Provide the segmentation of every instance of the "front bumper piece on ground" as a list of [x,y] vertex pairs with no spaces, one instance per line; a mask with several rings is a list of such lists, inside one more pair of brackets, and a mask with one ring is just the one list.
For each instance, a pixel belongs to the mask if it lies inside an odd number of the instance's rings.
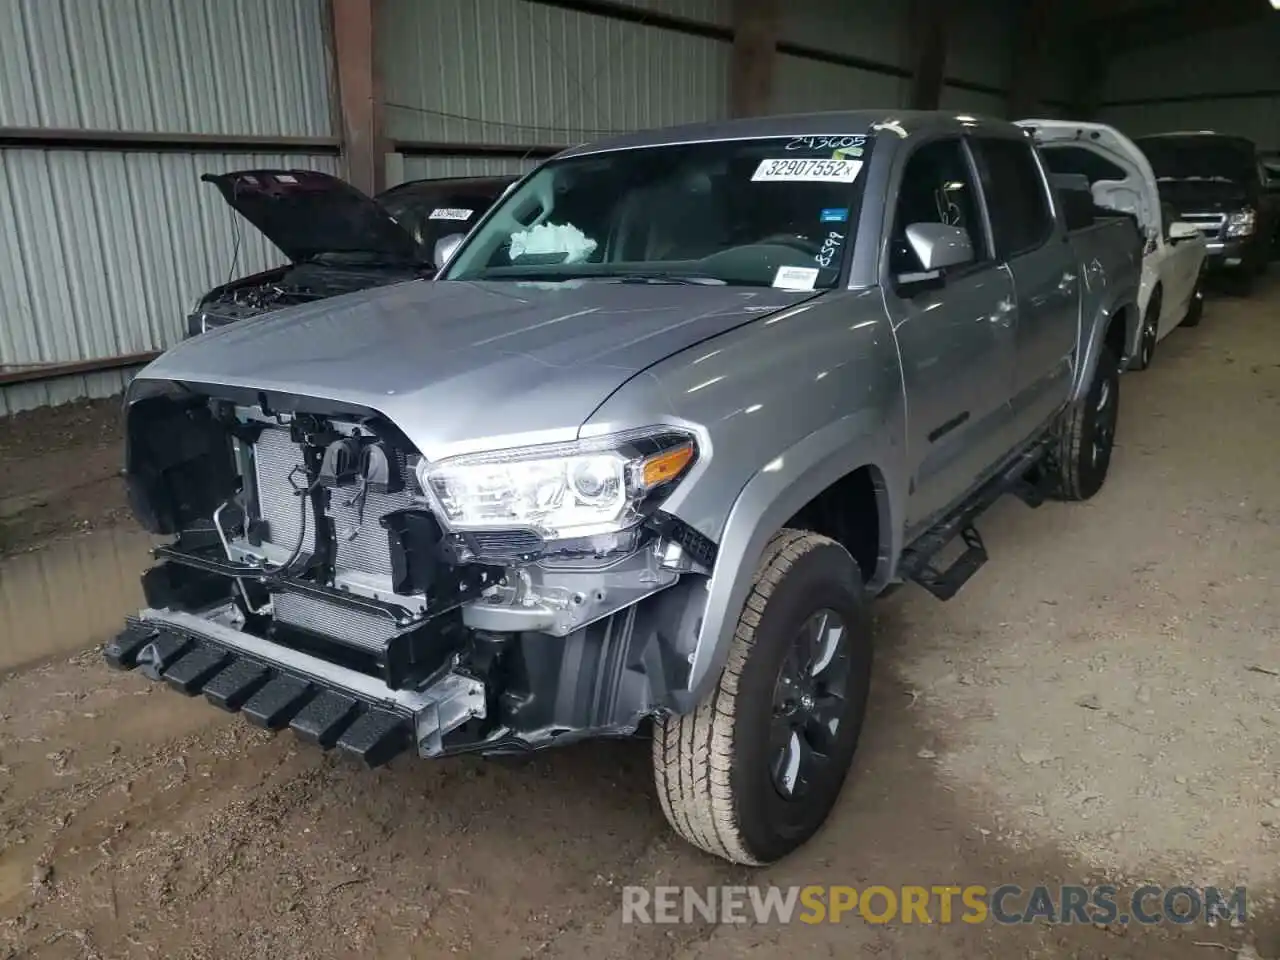
[[425,758],[443,753],[443,736],[471,718],[484,718],[486,705],[482,682],[457,674],[449,674],[424,691],[392,690],[376,678],[195,615],[167,610],[146,610],[128,620],[126,629],[104,647],[104,659],[114,668],[139,671],[189,696],[203,694],[210,703],[229,712],[238,712],[256,726],[272,730],[290,728],[303,740],[326,749],[335,747],[374,768],[413,747]]

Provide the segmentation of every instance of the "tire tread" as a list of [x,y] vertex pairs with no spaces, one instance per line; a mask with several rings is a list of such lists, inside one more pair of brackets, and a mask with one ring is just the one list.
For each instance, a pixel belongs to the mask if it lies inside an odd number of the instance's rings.
[[689,842],[710,854],[744,865],[760,866],[762,862],[748,849],[739,822],[732,789],[734,734],[739,678],[756,641],[756,631],[770,597],[797,560],[814,549],[836,543],[829,538],[803,530],[783,529],[767,545],[756,571],[753,586],[737,622],[728,658],[714,692],[696,710],[683,716],[667,715],[656,719],[653,743],[655,782],[664,814],[676,832]]
[[[1093,414],[1091,387],[1083,402],[1073,404],[1060,427],[1053,457],[1056,466],[1055,475],[1058,498],[1068,501],[1079,501],[1087,499],[1093,494],[1086,490],[1086,482],[1082,469],[1084,463],[1083,448],[1089,419]],[[1104,363],[1111,369],[1117,369],[1119,361],[1109,347],[1103,346],[1099,357],[1097,370],[1102,372]]]

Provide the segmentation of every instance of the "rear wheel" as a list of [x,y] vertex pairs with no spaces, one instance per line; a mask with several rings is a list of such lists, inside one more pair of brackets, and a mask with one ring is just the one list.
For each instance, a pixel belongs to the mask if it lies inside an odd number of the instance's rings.
[[1143,320],[1138,348],[1130,364],[1130,370],[1147,370],[1151,364],[1159,337],[1159,320],[1162,307],[1162,294],[1158,287],[1151,296]]
[[1073,406],[1060,428],[1055,454],[1057,488],[1059,496],[1066,500],[1086,500],[1095,495],[1105,482],[1112,452],[1118,415],[1119,393],[1119,376],[1118,361],[1110,347],[1103,345],[1088,392],[1080,402]]
[[751,594],[742,611],[723,672],[715,690],[692,714],[660,718],[654,725],[653,758],[656,786],[666,818],[684,839],[710,853],[736,863],[759,865],[776,861],[804,843],[821,826],[836,801],[855,750],[866,709],[871,663],[870,627],[859,569],[847,551],[833,540],[803,531],[786,529],[772,538],[760,563]]

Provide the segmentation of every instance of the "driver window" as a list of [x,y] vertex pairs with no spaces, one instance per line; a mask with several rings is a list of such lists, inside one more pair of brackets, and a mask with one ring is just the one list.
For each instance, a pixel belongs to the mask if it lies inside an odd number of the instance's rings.
[[913,223],[936,223],[962,227],[968,232],[973,247],[975,263],[990,259],[969,165],[961,141],[957,139],[945,139],[928,143],[916,149],[907,162],[901,182],[890,242],[890,272],[895,276],[920,272],[922,266],[906,238],[906,228]]

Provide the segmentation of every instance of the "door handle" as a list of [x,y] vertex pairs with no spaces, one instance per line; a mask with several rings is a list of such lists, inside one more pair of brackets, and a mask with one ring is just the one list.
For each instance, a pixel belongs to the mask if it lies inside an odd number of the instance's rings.
[[1058,288],[1060,292],[1067,293],[1071,291],[1077,278],[1075,274],[1068,272],[1061,276]]

